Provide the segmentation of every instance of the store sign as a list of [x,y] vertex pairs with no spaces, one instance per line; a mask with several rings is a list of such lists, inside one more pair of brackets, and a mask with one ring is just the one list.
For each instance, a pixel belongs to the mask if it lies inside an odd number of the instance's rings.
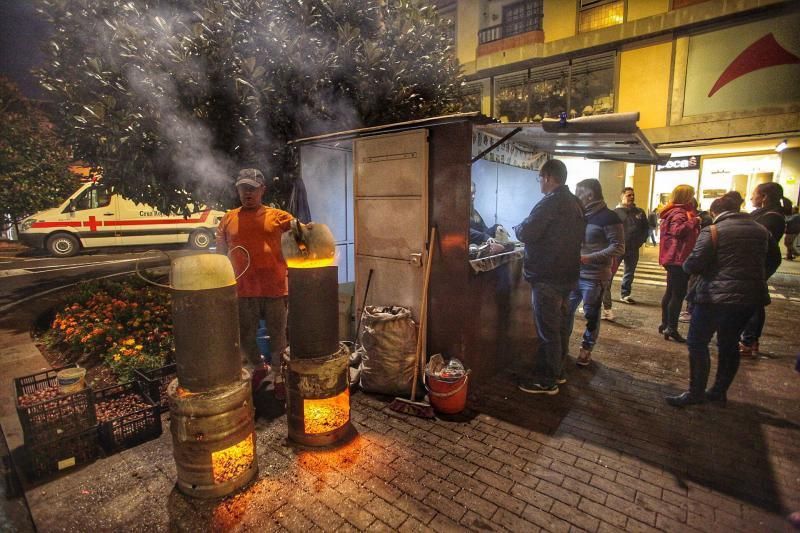
[[700,156],[684,156],[682,157],[678,157],[670,158],[666,164],[656,166],[656,171],[683,170],[694,170],[699,169],[699,164]]
[[691,36],[689,40],[683,112],[684,117],[717,113],[748,111],[800,103],[800,86],[797,82],[800,71],[800,34],[797,30],[800,25],[800,11],[782,16]]

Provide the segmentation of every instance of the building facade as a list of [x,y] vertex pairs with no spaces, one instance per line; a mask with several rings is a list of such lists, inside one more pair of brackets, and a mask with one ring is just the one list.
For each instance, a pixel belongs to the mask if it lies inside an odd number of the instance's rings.
[[737,190],[747,197],[759,182],[779,181],[787,197],[797,204],[800,187],[800,38],[800,1],[786,0],[438,0],[439,10],[453,21],[457,53],[466,78],[464,92],[465,110],[479,110],[502,121],[528,122],[565,113],[569,117],[617,112],[639,111],[639,125],[660,152],[674,155],[669,164],[657,167],[610,162],[574,161],[567,163],[575,178],[599,177],[611,202],[623,185],[634,185],[640,206],[651,208],[663,202],[673,187],[684,182],[695,186],[702,208],[728,190]]

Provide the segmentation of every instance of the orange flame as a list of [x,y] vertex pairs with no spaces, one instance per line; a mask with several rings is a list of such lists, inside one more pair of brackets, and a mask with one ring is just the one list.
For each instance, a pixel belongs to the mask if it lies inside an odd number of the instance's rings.
[[228,448],[214,452],[212,452],[212,471],[215,484],[219,484],[236,478],[242,474],[252,465],[254,458],[254,443],[252,432],[248,437],[236,444]]
[[304,400],[303,404],[304,410],[304,430],[306,434],[323,434],[338,429],[347,423],[350,417],[350,402],[349,389],[346,389],[344,392],[332,398],[317,400]]
[[295,257],[286,259],[288,268],[316,268],[328,266],[335,264],[335,257],[322,258],[316,257],[311,258]]

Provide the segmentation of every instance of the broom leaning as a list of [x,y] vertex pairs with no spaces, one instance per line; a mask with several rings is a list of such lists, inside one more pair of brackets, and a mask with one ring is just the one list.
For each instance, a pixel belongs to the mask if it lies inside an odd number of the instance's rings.
[[436,226],[431,228],[428,254],[424,277],[422,299],[420,314],[420,327],[417,342],[411,396],[409,400],[397,396],[389,406],[390,410],[423,418],[434,418],[433,408],[427,403],[414,401],[419,373],[427,347],[427,319],[428,293],[436,235]]

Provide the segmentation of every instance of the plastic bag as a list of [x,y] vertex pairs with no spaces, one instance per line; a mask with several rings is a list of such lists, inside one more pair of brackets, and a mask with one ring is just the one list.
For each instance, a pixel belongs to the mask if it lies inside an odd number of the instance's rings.
[[440,353],[432,356],[429,361],[426,370],[427,374],[435,377],[441,380],[448,381],[455,381],[460,380],[466,374],[466,370],[461,361],[456,358],[452,358],[448,361],[445,361],[443,355]]

